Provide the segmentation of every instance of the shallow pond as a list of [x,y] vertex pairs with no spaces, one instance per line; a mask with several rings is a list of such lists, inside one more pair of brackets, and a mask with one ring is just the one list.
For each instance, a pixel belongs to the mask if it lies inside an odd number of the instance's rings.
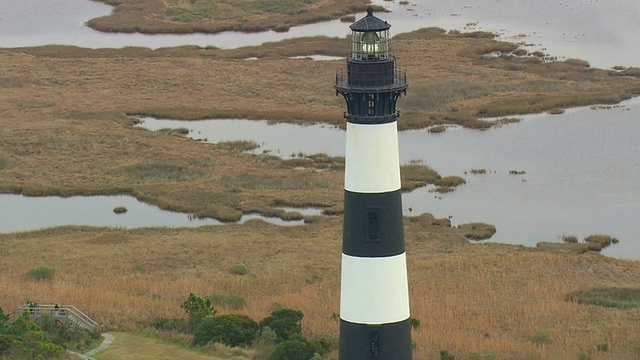
[[[636,181],[640,178],[640,143],[636,140],[640,131],[640,99],[636,98],[612,107],[590,107],[571,109],[560,115],[541,114],[524,116],[520,123],[482,131],[449,127],[444,133],[432,134],[424,130],[399,132],[400,162],[420,161],[435,169],[442,175],[461,175],[469,182],[448,194],[429,193],[430,188],[419,189],[402,196],[406,216],[429,212],[438,217],[451,217],[453,224],[481,221],[493,224],[499,229],[491,241],[533,246],[540,241],[557,241],[564,235],[574,235],[580,238],[595,233],[602,233],[617,237],[622,243],[607,249],[603,253],[618,257],[640,258],[640,237],[634,229],[640,216],[640,192]],[[303,126],[286,124],[270,125],[266,121],[230,120],[176,121],[145,118],[138,126],[151,130],[166,128],[189,128],[189,137],[214,142],[251,139],[261,146],[254,153],[266,151],[284,157],[321,153],[337,156],[344,156],[344,132],[337,128],[323,125]],[[488,174],[470,174],[471,169],[486,169]],[[512,170],[526,172],[521,175],[509,174]]]
[[[140,201],[130,196],[52,197],[29,197],[18,195],[0,194],[0,233],[6,233],[35,230],[50,227],[72,225],[129,228],[158,227],[196,227],[206,225],[221,225],[221,222],[210,218],[198,218],[190,214],[167,211]],[[258,214],[245,214],[239,222],[240,223],[259,218],[265,221],[279,225],[302,225],[304,221],[284,221],[278,218],[265,217]],[[311,208],[306,209],[280,208],[287,211],[295,211],[305,215],[320,215],[323,210]],[[114,213],[115,207],[125,207],[128,212],[119,214]]]

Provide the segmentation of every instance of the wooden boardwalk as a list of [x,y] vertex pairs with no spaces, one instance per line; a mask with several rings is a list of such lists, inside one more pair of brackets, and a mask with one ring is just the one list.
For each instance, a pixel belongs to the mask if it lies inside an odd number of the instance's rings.
[[68,323],[70,322],[77,326],[90,331],[103,331],[103,325],[99,324],[81,311],[73,305],[39,305],[27,304],[19,307],[11,316],[13,320],[22,315],[26,311],[32,319],[35,319],[44,316],[50,316],[56,320],[64,323]]

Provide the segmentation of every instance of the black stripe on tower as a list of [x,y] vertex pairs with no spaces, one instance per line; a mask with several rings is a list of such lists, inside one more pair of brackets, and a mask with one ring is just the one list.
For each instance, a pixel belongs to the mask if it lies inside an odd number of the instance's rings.
[[359,193],[345,190],[343,237],[343,247],[342,252],[347,255],[361,257],[382,257],[398,255],[405,252],[405,246],[403,229],[401,190],[383,193]]
[[411,329],[409,319],[398,323],[379,325],[370,325],[356,324],[341,320],[340,329],[340,340],[339,349],[340,359],[349,360],[391,360],[412,359]]

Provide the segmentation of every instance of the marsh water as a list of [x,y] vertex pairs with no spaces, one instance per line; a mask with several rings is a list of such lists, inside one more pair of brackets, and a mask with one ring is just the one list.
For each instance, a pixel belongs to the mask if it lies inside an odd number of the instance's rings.
[[[640,99],[636,98],[611,107],[589,107],[570,109],[560,115],[541,114],[524,116],[522,122],[482,131],[450,127],[443,133],[432,134],[425,130],[399,132],[400,163],[421,162],[435,169],[443,176],[455,175],[464,177],[468,183],[447,194],[433,193],[431,186],[403,194],[404,213],[408,216],[429,212],[438,217],[450,217],[454,225],[479,221],[494,224],[498,230],[490,241],[521,244],[533,246],[540,241],[557,241],[564,235],[586,236],[595,233],[604,233],[617,237],[621,243],[604,251],[612,256],[640,258],[640,238],[634,230],[640,218],[640,142],[637,138],[640,133]],[[302,126],[230,119],[222,120],[184,121],[143,118],[139,126],[152,131],[167,128],[188,128],[190,138],[211,142],[251,140],[260,145],[254,153],[268,152],[282,157],[290,157],[305,154],[324,153],[334,156],[344,156],[344,131],[327,125]],[[487,174],[472,174],[471,169],[485,169]],[[524,173],[519,175],[510,174],[511,170]]]
[[[594,66],[607,68],[616,65],[626,66],[637,65],[640,58],[640,48],[637,35],[640,31],[640,3],[636,0],[568,0],[564,1],[548,0],[529,1],[518,0],[414,0],[403,6],[397,1],[374,0],[373,3],[387,8],[390,12],[380,15],[392,25],[392,35],[431,26],[464,31],[482,30],[497,33],[505,40],[526,43],[530,50],[543,50],[554,56],[586,59]],[[0,47],[15,47],[59,44],[95,48],[117,48],[132,46],[155,48],[185,45],[212,46],[223,48],[233,48],[298,37],[321,35],[342,37],[348,33],[347,25],[338,20],[293,27],[287,32],[269,31],[249,34],[233,32],[215,34],[157,35],[100,33],[83,25],[92,18],[109,15],[113,7],[97,2],[86,0],[0,0]]]
[[[199,218],[191,214],[172,212],[142,202],[131,196],[95,196],[85,197],[81,196],[65,197],[31,197],[9,194],[0,194],[0,203],[3,207],[0,211],[0,233],[6,233],[36,230],[51,227],[71,225],[128,228],[155,227],[196,227],[206,225],[220,225],[225,224],[217,220],[209,218]],[[259,214],[252,213],[243,215],[238,224],[254,219],[258,219],[279,225],[303,225],[303,220],[285,221],[275,217],[266,217]],[[292,212],[298,212],[302,215],[320,215],[323,210],[318,208],[296,209],[287,207],[279,209]],[[126,213],[114,213],[116,207],[122,207],[126,208]]]
[[[561,115],[527,115],[522,122],[482,132],[452,128],[441,134],[430,134],[425,131],[401,132],[400,139],[402,161],[421,160],[442,174],[464,176],[468,182],[451,193],[440,195],[423,188],[404,195],[403,202],[407,216],[429,211],[439,217],[451,216],[454,224],[479,221],[495,224],[498,230],[492,241],[533,245],[539,241],[557,241],[561,235],[584,236],[593,233],[605,233],[616,237],[622,242],[604,251],[607,255],[640,259],[640,236],[633,231],[640,218],[640,150],[637,138],[640,133],[640,101],[635,99],[609,109],[574,108]],[[430,26],[466,31],[483,30],[496,32],[505,40],[525,43],[529,50],[540,49],[554,56],[583,58],[593,66],[607,68],[615,65],[640,66],[640,45],[637,36],[640,31],[640,2],[633,0],[589,1],[549,1],[451,0],[411,1],[409,5],[375,0],[392,11],[379,16],[391,22],[393,34]],[[254,45],[286,38],[317,35],[345,36],[348,24],[335,21],[295,27],[286,33],[265,32],[254,34],[236,33],[177,35],[105,34],[88,29],[83,23],[92,18],[109,14],[112,8],[103,4],[86,0],[0,0],[0,48],[60,44],[95,48],[137,46],[154,48],[185,45],[214,46],[226,48]],[[69,224],[130,227],[145,226],[198,226],[214,220],[194,220],[186,214],[170,214],[181,220],[164,219],[161,210],[141,203],[140,208],[149,207],[143,215],[138,215],[138,205],[133,198],[107,197],[93,216],[71,215],[53,223],[46,218],[73,208],[88,208],[103,201],[96,198],[78,198],[79,203],[63,202],[74,199],[28,198],[13,195],[0,195],[0,233]],[[344,134],[341,130],[325,126],[304,127],[232,120],[216,120],[207,122],[180,122],[179,126],[193,128],[189,136],[206,138],[214,142],[237,139],[256,141],[262,148],[285,157],[300,152],[307,154],[322,152],[337,155],[344,155]],[[118,219],[133,218],[138,224],[94,223],[92,219],[101,217]],[[112,213],[115,206],[127,206],[129,215],[119,216]],[[485,168],[488,174],[472,175],[469,169]],[[31,227],[12,228],[13,223],[29,223]],[[152,129],[156,120],[146,119],[144,126]],[[32,215],[43,210],[50,212],[36,219]],[[524,175],[509,175],[510,170],[525,171]],[[160,127],[172,127],[169,122],[157,121]]]

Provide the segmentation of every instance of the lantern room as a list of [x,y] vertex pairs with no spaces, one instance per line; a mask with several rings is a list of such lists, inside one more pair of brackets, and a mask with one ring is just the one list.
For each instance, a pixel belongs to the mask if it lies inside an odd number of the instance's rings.
[[351,32],[352,44],[350,58],[357,61],[377,61],[389,59],[389,33],[388,31],[391,26],[385,21],[373,15],[373,9],[370,5],[367,11],[367,15],[350,26]]

